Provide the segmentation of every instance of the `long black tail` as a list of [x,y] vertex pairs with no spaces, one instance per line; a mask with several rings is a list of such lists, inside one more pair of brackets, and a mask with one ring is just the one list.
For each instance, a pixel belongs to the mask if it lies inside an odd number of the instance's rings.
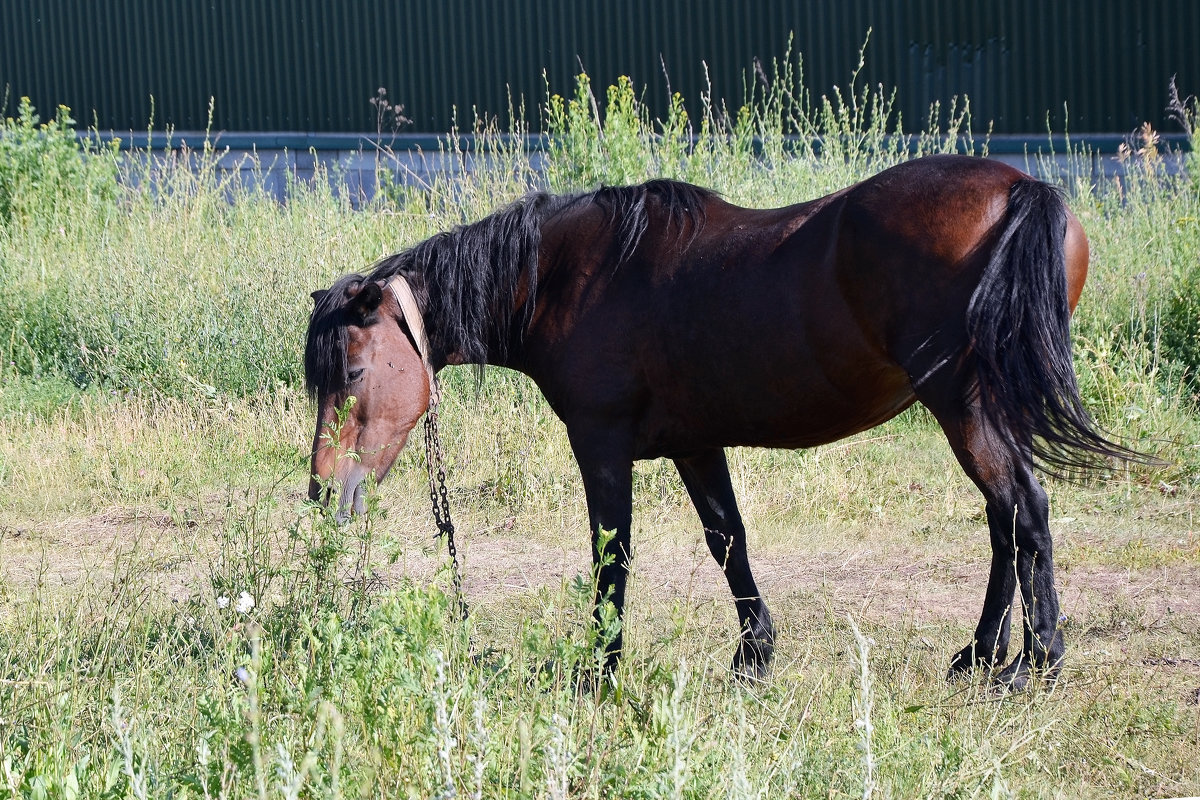
[[1004,230],[970,302],[967,313],[967,329],[978,366],[978,385],[983,413],[1019,456],[1054,474],[1071,477],[1096,467],[1105,456],[1144,462],[1148,457],[1106,439],[1083,407],[1075,377],[1069,328],[1064,245],[1068,216],[1060,191],[1032,178],[1021,179],[1011,188]]

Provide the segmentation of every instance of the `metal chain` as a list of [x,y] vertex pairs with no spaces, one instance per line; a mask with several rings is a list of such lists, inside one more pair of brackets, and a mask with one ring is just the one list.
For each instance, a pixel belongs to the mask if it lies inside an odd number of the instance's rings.
[[430,499],[435,523],[438,530],[437,536],[445,538],[451,560],[455,607],[461,620],[466,621],[469,612],[463,589],[461,570],[454,536],[455,530],[451,517],[444,464],[444,456],[438,430],[438,417],[437,402],[430,405],[425,418],[425,447]]

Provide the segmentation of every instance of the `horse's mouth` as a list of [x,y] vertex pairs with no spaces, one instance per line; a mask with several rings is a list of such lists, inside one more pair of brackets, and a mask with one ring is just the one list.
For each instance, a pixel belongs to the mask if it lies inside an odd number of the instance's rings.
[[364,475],[350,474],[343,483],[336,480],[321,482],[315,476],[310,482],[309,497],[312,502],[328,510],[335,501],[338,506],[331,517],[339,525],[348,523],[354,515],[366,515],[367,505],[367,482]]
[[333,518],[339,525],[348,523],[354,515],[363,516],[366,512],[366,482],[360,478],[351,485],[347,485],[343,489],[338,509]]

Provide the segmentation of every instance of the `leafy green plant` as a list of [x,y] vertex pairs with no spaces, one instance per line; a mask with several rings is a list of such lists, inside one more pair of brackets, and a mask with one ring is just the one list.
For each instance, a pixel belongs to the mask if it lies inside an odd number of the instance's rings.
[[592,90],[590,77],[584,72],[577,77],[575,96],[567,99],[555,94],[549,96],[546,108],[546,124],[548,138],[547,184],[554,190],[563,191],[606,184],[629,184],[643,179],[648,167],[654,170],[646,157],[651,147],[648,115],[636,97],[632,81],[624,75],[607,90],[603,115]]
[[[1193,406],[1200,409],[1200,257],[1194,254],[1188,266],[1171,286],[1160,318],[1162,351],[1168,363],[1167,374],[1188,388]],[[1168,111],[1184,131],[1189,143],[1183,193],[1189,195],[1192,202],[1188,213],[1177,217],[1175,224],[1181,234],[1193,240],[1200,234],[1200,130],[1197,126],[1200,121],[1200,103],[1195,96],[1180,99],[1173,77],[1169,89]]]
[[1200,258],[1180,280],[1172,285],[1158,321],[1161,334],[1161,349],[1166,364],[1165,371],[1169,381],[1186,386],[1192,406],[1200,409]]
[[43,123],[28,97],[20,97],[16,117],[7,117],[0,121],[0,224],[36,217],[63,218],[63,213],[77,206],[95,203],[110,207],[117,195],[115,154],[118,142],[103,146],[96,142],[78,139],[68,107],[59,106],[52,121]]

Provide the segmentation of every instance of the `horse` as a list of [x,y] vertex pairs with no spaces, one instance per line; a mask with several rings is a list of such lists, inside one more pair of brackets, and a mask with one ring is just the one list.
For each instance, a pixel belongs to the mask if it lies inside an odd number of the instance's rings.
[[[1035,673],[1053,680],[1064,656],[1046,495],[1034,470],[1073,476],[1109,459],[1138,457],[1097,428],[1081,402],[1073,366],[1068,322],[1083,289],[1089,258],[1087,237],[1058,190],[1000,162],[946,154],[907,161],[830,195],[784,208],[742,209],[705,188],[668,180],[561,195],[535,191],[478,221],[442,232],[314,293],[304,355],[306,386],[318,409],[309,496],[329,504],[331,483],[339,486],[338,519],[362,512],[368,477],[381,482],[436,391],[436,373],[449,364],[497,365],[531,377],[564,425],[582,477],[597,575],[596,616],[606,600],[623,613],[630,555],[632,464],[636,459],[672,459],[734,598],[740,630],[731,668],[751,680],[767,676],[776,638],[772,616],[754,580],[724,447],[809,448],[872,429],[919,401],[936,418],[960,466],[984,496],[992,559],[983,606],[972,640],[950,658],[949,677],[984,668],[997,684],[1021,689]],[[1025,625],[1020,653],[1005,667],[1017,587]],[[607,643],[606,665],[614,666],[623,648],[620,632]],[[357,401],[337,418],[350,396]]]

